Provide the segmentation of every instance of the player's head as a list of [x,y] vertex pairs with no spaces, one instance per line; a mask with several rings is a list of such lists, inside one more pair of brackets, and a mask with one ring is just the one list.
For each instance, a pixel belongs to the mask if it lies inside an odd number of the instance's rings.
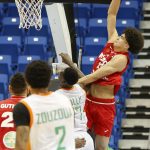
[[134,54],[138,54],[142,49],[144,45],[144,39],[140,31],[135,28],[130,27],[130,28],[125,29],[122,35],[119,37],[118,38],[115,42],[115,44],[114,42],[115,46],[119,46],[120,45],[123,49],[128,50],[132,53]]
[[45,62],[40,60],[36,60],[38,61],[32,61],[27,67],[25,71],[25,78],[29,86],[33,89],[40,89],[38,90],[48,88],[50,82],[51,74],[52,73],[51,68],[48,64],[48,63]]
[[78,79],[78,74],[74,69],[67,67],[69,68],[67,68],[62,72],[60,74],[59,78],[61,87],[66,88],[70,88],[75,84],[77,83]]
[[27,96],[28,91],[27,88],[27,84],[25,80],[24,75],[20,73],[17,73],[11,77],[9,86],[9,90],[11,95],[20,96]]

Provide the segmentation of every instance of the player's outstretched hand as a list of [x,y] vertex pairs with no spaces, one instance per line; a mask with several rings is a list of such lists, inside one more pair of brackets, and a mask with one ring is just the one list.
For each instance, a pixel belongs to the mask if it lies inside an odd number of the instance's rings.
[[83,138],[76,138],[75,141],[75,147],[76,149],[84,147],[86,143],[86,140]]
[[74,64],[73,63],[70,57],[67,53],[62,53],[58,54],[60,55],[62,59],[62,63],[63,62],[69,66],[72,67],[70,66]]

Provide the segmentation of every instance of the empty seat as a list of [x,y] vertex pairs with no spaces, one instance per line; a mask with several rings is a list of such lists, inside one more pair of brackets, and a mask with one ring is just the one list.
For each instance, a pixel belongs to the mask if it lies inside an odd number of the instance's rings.
[[75,18],[89,18],[90,16],[91,4],[76,3],[75,3],[74,6],[74,14]]
[[90,74],[92,71],[92,67],[94,62],[96,58],[97,57],[87,56],[83,56],[82,59],[82,70],[84,74]]
[[19,17],[19,15],[16,5],[12,3],[13,4],[9,3],[11,4],[8,4],[7,15],[10,17]]
[[28,64],[34,60],[40,60],[40,57],[38,56],[19,56],[18,59],[18,71],[20,72],[24,72],[27,65]]
[[38,36],[40,37],[36,36],[29,36],[25,38],[25,44],[28,45],[33,45],[31,44],[38,45],[43,45],[43,46],[47,47],[47,38],[46,37]]
[[121,5],[121,9],[120,7],[117,17],[121,19],[132,19],[136,20],[136,18],[139,22],[138,17],[139,19],[139,14],[140,10],[139,12],[139,6],[137,1],[133,0],[132,1],[126,0],[127,1],[122,1]]
[[4,83],[0,82],[0,93],[4,93],[3,94],[5,93],[5,87]]
[[41,29],[39,30],[37,30],[33,27],[31,27],[28,31],[28,35],[31,36],[46,36],[48,39],[50,37],[50,33],[48,29],[48,26],[47,25],[43,25]]
[[3,24],[2,35],[11,36],[22,36],[23,35],[23,31],[24,30],[20,29],[19,28],[20,21],[18,17],[5,17],[2,22]]
[[11,60],[11,56],[5,55],[0,55],[0,73],[3,74],[10,74],[11,72],[11,65],[12,61]]
[[42,18],[45,17],[47,17],[47,14],[45,6],[43,5],[41,12]]
[[16,63],[18,58],[19,51],[19,47],[17,45],[11,44],[7,45],[9,44],[0,44],[0,55],[10,55],[12,60],[12,63]]
[[8,84],[8,75],[6,74],[0,74],[0,82],[2,82],[6,84]]
[[92,18],[94,19],[90,19],[89,22],[89,31],[88,36],[92,36],[97,37],[97,36],[102,37],[107,37],[107,27],[106,29],[107,25],[107,21],[108,20],[104,19]]
[[95,18],[106,18],[107,17],[108,5],[104,4],[92,4],[92,16]]
[[[102,19],[94,18],[95,19],[90,19],[89,22],[89,34],[87,35],[91,36],[94,36],[107,37],[107,21],[106,19]],[[126,20],[118,19],[116,25],[117,23],[117,30],[119,34],[122,34],[123,30],[127,27],[135,27],[135,21],[133,20]]]
[[45,37],[26,37],[25,40],[24,56],[25,55],[36,55],[40,56],[41,59],[44,59],[45,58],[45,54],[48,46],[47,43],[47,38]]
[[4,94],[0,93],[0,101],[3,100],[4,100]]
[[[134,20],[138,18],[139,14],[139,6],[137,1],[133,0],[132,1],[130,0],[125,0],[127,1],[122,1],[117,17],[117,18],[122,19],[134,19]],[[93,5],[92,13],[93,11],[92,16],[95,18],[105,18],[107,17],[108,5],[102,4],[93,4],[92,7]]]
[[89,56],[98,56],[101,51],[106,43],[107,41],[107,39],[105,38],[91,37],[86,37],[85,40],[85,50],[84,55]]
[[18,36],[1,36],[0,39],[0,44],[13,44],[18,46],[21,47],[21,38]]
[[25,45],[23,54],[26,55],[30,55],[28,56],[32,55],[31,56],[33,55],[38,56],[42,59],[45,59],[45,55],[46,55],[44,51],[45,51],[44,48],[44,46],[42,45],[37,45],[31,44],[33,45]]
[[76,19],[74,20],[75,24],[75,27],[77,36],[85,36],[86,33],[87,23],[86,19]]

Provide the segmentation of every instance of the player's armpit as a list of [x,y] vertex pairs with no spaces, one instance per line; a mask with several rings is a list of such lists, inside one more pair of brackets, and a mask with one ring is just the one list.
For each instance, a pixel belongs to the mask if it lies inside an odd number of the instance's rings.
[[29,139],[29,133],[30,129],[29,126],[18,126],[16,130],[16,141],[15,150],[26,150],[28,145]]

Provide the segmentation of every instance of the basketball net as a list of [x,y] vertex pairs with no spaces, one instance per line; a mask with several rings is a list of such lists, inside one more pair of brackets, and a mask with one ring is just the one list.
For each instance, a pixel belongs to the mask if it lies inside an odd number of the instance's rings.
[[18,11],[20,19],[20,23],[19,28],[23,28],[28,29],[33,26],[35,26],[36,29],[39,30],[42,28],[42,24],[41,11],[43,3],[44,0],[15,0],[15,1]]

